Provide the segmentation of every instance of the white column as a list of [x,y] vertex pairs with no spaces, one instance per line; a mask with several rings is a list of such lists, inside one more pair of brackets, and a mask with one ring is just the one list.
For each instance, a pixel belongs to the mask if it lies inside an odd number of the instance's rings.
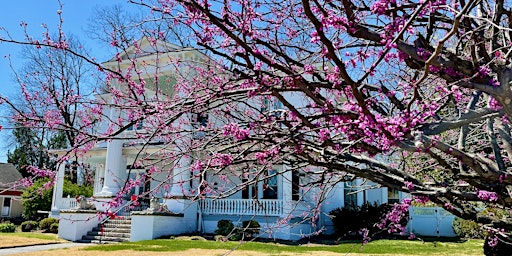
[[52,209],[51,207],[52,216],[58,216],[61,205],[62,204],[63,190],[65,171],[66,164],[65,162],[61,162],[58,167],[58,171],[55,178],[56,180],[53,192]]
[[[177,156],[181,155],[177,163],[173,166],[173,172],[172,187],[170,193],[171,196],[178,197],[182,197],[186,195],[189,195],[191,187],[190,188],[191,170],[190,171],[191,163],[191,156],[186,153],[190,153],[190,146],[192,142],[193,138],[192,133],[195,129],[191,124],[187,124],[182,127],[183,132],[181,140],[178,144],[177,149],[183,150],[175,153]],[[184,116],[189,120],[181,120],[187,122],[191,122],[190,116]]]
[[94,189],[93,194],[94,192],[94,196],[97,196],[101,191],[103,187],[104,181],[105,172],[104,169],[104,164],[96,164],[95,172]]
[[117,181],[120,175],[120,171],[125,169],[127,166],[123,166],[124,160],[122,155],[123,141],[118,139],[111,140],[107,144],[107,153],[106,158],[104,178],[103,187],[99,195],[103,197],[111,197],[115,195],[120,189],[119,185]]
[[170,192],[170,196],[181,197],[185,195],[188,195],[191,188],[190,183],[191,176],[190,175],[190,157],[186,155],[182,155],[177,164],[173,168],[173,179],[172,177],[173,182],[172,187]]
[[[297,202],[293,202],[292,197],[292,170],[288,170],[286,170],[286,166],[283,166],[282,181],[281,188],[282,192],[283,208],[283,215],[285,216],[289,215],[292,211],[296,203]],[[299,171],[297,170],[293,170],[294,171]]]

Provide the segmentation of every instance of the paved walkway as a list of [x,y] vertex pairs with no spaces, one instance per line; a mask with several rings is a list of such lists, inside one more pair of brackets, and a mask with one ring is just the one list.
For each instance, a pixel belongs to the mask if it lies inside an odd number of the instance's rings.
[[54,243],[56,244],[36,245],[28,246],[16,247],[12,248],[0,249],[0,255],[6,255],[23,253],[30,252],[47,250],[56,249],[67,248],[71,247],[84,246],[92,245],[93,244],[77,243]]

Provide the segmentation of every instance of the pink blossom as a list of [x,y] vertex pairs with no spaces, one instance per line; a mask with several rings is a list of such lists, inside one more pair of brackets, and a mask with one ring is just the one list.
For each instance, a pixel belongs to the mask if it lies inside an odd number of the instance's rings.
[[195,171],[199,171],[204,169],[204,164],[199,160],[197,161],[192,165],[191,170]]
[[267,163],[266,162],[267,153],[263,152],[256,152],[255,155],[255,157],[259,163],[263,164]]
[[485,201],[494,202],[498,200],[498,196],[495,192],[491,192],[483,190],[478,190],[477,193],[477,197],[482,200]]
[[234,137],[237,140],[242,140],[248,137],[250,133],[249,129],[241,129],[238,124],[234,123],[230,123],[230,124],[225,125],[223,129],[223,133],[225,136],[229,135]]
[[329,139],[330,139],[330,131],[328,129],[322,128],[321,130],[320,128],[319,134],[319,138],[321,141],[325,141]]
[[480,77],[484,77],[489,75],[491,73],[491,69],[487,66],[480,66],[478,67],[477,68],[478,74]]
[[413,183],[408,181],[405,181],[404,184],[407,189],[411,191],[413,191],[415,187]]
[[490,78],[489,84],[494,87],[499,87],[500,85],[500,83],[497,79],[493,78],[491,80]]
[[307,74],[312,74],[314,71],[314,67],[312,65],[306,64],[308,65],[304,65],[304,73]]

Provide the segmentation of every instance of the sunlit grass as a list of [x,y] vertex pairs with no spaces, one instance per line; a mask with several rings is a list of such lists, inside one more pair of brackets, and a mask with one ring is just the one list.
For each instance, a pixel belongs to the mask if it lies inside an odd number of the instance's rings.
[[22,246],[26,246],[48,244],[53,243],[68,242],[65,240],[59,239],[56,234],[52,234],[29,232],[19,232],[15,233],[0,233],[0,248],[8,248]]
[[49,240],[58,241],[62,240],[57,237],[57,234],[49,233],[45,233],[25,232],[16,232],[14,233],[0,233],[0,236],[4,236],[6,237],[10,236],[15,237],[32,238],[36,239]]
[[305,253],[319,251],[323,251],[339,253],[389,254],[414,255],[482,255],[483,240],[471,240],[463,242],[444,242],[434,241],[430,242],[402,240],[377,240],[363,246],[358,242],[344,242],[338,245],[285,245],[273,243],[251,242],[222,242],[212,241],[190,240],[159,239],[153,240],[106,245],[102,245],[86,248],[86,250],[114,251],[119,250],[148,251],[166,252],[181,251],[189,249],[226,250],[242,250],[253,251],[268,254],[291,253]]

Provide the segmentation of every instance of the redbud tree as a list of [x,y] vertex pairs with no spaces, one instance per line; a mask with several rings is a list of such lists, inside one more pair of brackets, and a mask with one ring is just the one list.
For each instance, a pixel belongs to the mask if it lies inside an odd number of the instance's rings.
[[[371,1],[344,0],[338,1],[311,0],[293,1],[226,1],[160,0],[156,1],[130,1],[150,11],[150,16],[136,24],[150,41],[165,40],[167,31],[178,26],[192,46],[206,56],[198,62],[174,60],[159,65],[172,65],[182,71],[172,79],[173,93],[166,93],[163,87],[167,77],[160,76],[156,66],[153,79],[145,79],[142,75],[148,67],[132,61],[128,71],[106,66],[80,54],[106,76],[103,90],[112,94],[114,100],[109,102],[76,94],[73,99],[80,100],[81,107],[74,112],[84,120],[78,125],[67,125],[60,116],[42,116],[20,113],[14,117],[26,124],[75,131],[77,135],[70,152],[81,154],[99,142],[115,138],[130,126],[145,120],[144,130],[133,138],[147,143],[157,139],[175,150],[161,150],[157,161],[177,163],[186,158],[196,179],[208,172],[217,175],[235,174],[239,169],[254,170],[256,179],[269,178],[264,170],[273,165],[285,164],[293,170],[316,173],[309,185],[323,189],[322,184],[331,179],[365,178],[383,186],[411,193],[417,200],[434,202],[457,216],[481,223],[501,239],[506,239],[512,229],[510,218],[499,219],[479,214],[482,208],[497,208],[508,212],[511,206],[512,178],[511,174],[512,142],[510,123],[512,119],[511,66],[512,8],[508,1],[452,1],[448,0],[422,1],[383,0]],[[109,128],[99,133],[91,131],[96,123],[107,118],[101,111],[106,107],[131,112],[128,116],[111,120]],[[133,40],[123,36],[122,29],[113,29],[108,35],[119,56],[131,47],[138,48]],[[67,45],[63,34],[57,41],[27,37],[24,43],[74,53]],[[253,184],[255,180],[223,190],[201,183],[205,189],[191,193],[200,198],[203,190],[208,188],[219,195],[228,195]],[[142,147],[140,165],[151,164],[152,159],[144,157]],[[192,121],[191,116],[207,117],[208,122]],[[0,41],[21,42],[4,36]],[[148,88],[157,93],[146,96]],[[130,61],[119,57],[119,63]],[[162,171],[155,167],[151,171]]]

